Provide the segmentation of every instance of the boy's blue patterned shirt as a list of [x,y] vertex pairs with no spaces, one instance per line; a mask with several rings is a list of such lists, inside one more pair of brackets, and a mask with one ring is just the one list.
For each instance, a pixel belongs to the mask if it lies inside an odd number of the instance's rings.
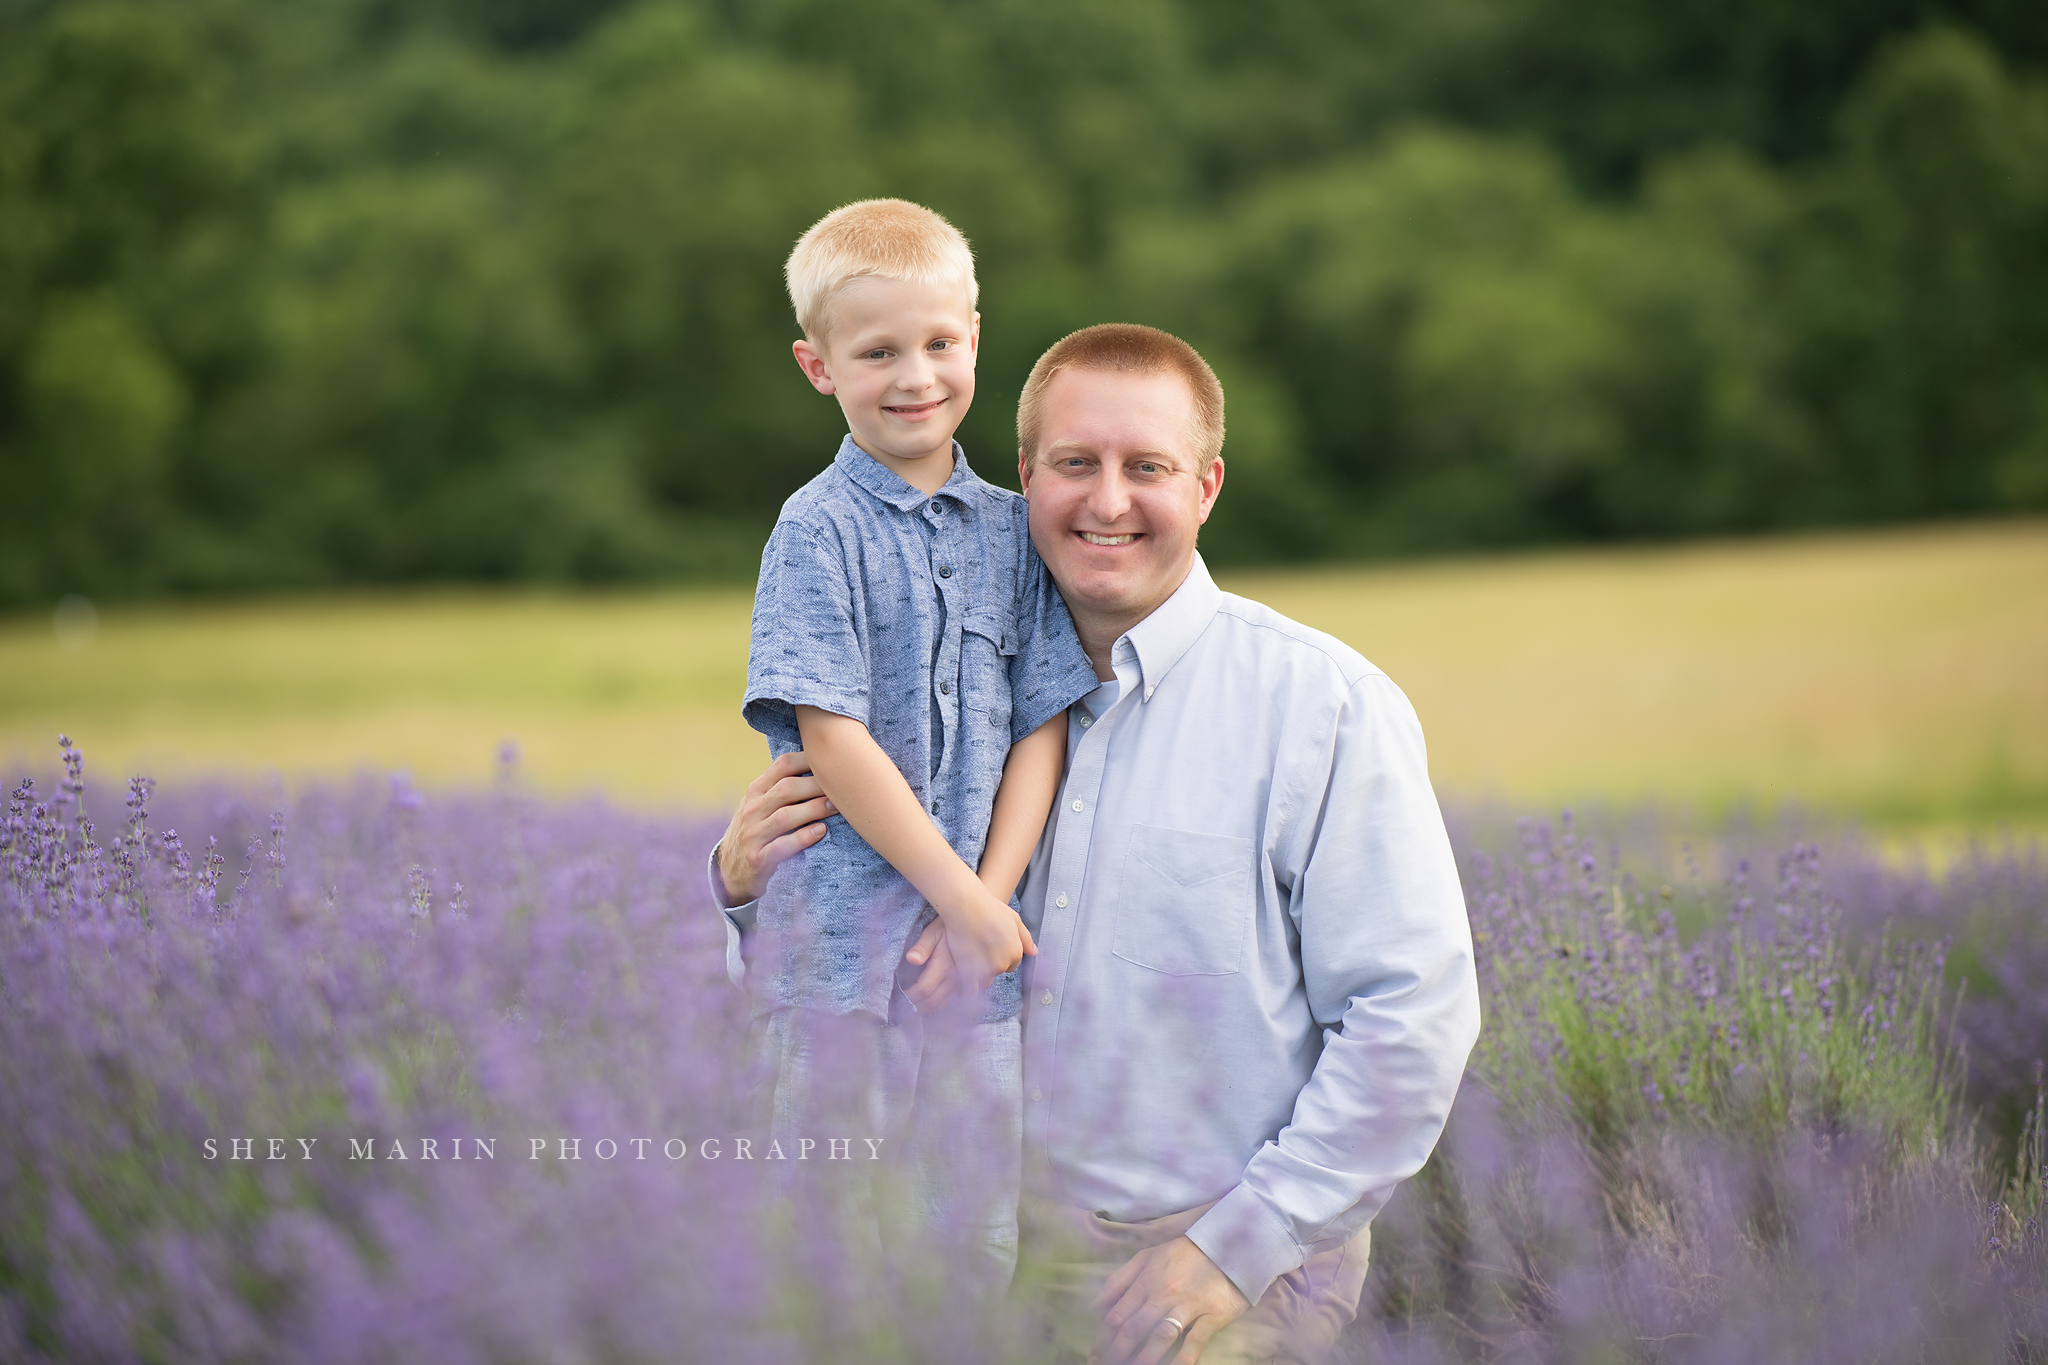
[[[860,720],[893,761],[949,843],[970,867],[978,866],[1009,748],[1099,685],[1063,603],[1029,540],[1026,500],[976,477],[956,442],[953,474],[930,498],[867,455],[847,436],[830,467],[786,501],[763,554],[754,608],[744,716],[778,756],[801,747],[794,707],[805,704]],[[902,954],[932,912],[915,889],[835,813],[822,841],[784,863],[772,877],[757,911],[764,955],[757,993],[758,1011],[795,1006],[888,1018]],[[992,986],[984,1019],[1013,1018],[1021,1004],[1013,972]]]

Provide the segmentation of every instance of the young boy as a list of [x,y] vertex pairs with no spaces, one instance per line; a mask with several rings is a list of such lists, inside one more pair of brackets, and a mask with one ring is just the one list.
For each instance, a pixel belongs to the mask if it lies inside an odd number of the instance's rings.
[[[845,1135],[805,1127],[846,1120],[848,1082],[857,1090],[852,1108],[922,1180],[935,1165],[948,1177],[928,1184],[917,1196],[926,1214],[972,1223],[1007,1280],[1021,1127],[1019,1012],[1015,967],[1036,947],[1010,902],[1049,813],[1064,762],[1066,708],[1098,685],[1062,602],[1030,545],[1024,499],[976,478],[952,438],[972,399],[979,342],[972,256],[962,235],[936,213],[900,200],[870,200],[838,208],[799,239],[786,268],[790,295],[804,334],[793,353],[812,386],[840,403],[849,431],[830,466],[786,502],[764,552],[753,617],[745,716],[778,756],[801,747],[834,809],[823,841],[780,866],[756,913],[759,953],[751,977],[773,1077],[775,1131],[786,1139]],[[942,1042],[898,984],[903,955],[933,912],[980,1023],[947,1031]],[[983,1094],[946,1111],[934,1072],[959,1067],[981,1078]],[[975,1209],[933,1208],[932,1183],[963,1189],[958,1167],[972,1162]]]

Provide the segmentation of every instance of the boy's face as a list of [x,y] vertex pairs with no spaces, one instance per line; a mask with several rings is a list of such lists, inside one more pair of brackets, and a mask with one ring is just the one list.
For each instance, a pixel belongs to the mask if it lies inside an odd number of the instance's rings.
[[838,399],[854,440],[868,454],[929,493],[951,473],[950,441],[973,400],[979,321],[963,288],[865,276],[842,287],[830,305],[830,329],[823,349],[804,339],[793,344],[796,359],[815,388]]

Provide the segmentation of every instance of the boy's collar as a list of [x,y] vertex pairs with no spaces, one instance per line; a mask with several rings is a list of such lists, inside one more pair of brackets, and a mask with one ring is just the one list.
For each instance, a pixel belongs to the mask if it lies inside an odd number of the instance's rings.
[[[864,451],[848,433],[835,456],[835,463],[857,484],[880,500],[902,511],[914,511],[929,501],[928,497]],[[932,497],[949,496],[958,501],[966,502],[969,486],[983,483],[970,467],[957,440],[952,443],[954,467],[947,481]]]

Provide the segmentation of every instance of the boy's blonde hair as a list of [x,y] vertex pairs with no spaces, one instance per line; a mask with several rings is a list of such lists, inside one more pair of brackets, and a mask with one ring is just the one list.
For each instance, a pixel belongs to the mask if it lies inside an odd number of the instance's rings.
[[1141,324],[1099,324],[1070,334],[1050,347],[1036,362],[1020,394],[1017,417],[1020,452],[1034,464],[1038,454],[1044,396],[1055,376],[1063,370],[1102,371],[1142,375],[1175,374],[1185,381],[1195,406],[1189,436],[1195,448],[1198,475],[1204,475],[1222,451],[1225,437],[1225,406],[1223,388],[1211,368],[1192,346],[1166,332]]
[[786,284],[801,328],[812,344],[825,344],[831,299],[849,280],[869,276],[942,285],[959,285],[967,288],[971,312],[979,300],[972,253],[965,238],[949,221],[930,209],[899,199],[873,199],[847,204],[826,215],[798,240],[785,266]]

